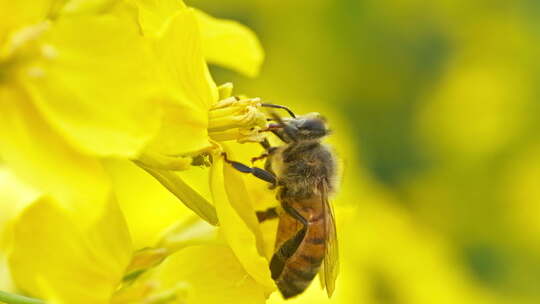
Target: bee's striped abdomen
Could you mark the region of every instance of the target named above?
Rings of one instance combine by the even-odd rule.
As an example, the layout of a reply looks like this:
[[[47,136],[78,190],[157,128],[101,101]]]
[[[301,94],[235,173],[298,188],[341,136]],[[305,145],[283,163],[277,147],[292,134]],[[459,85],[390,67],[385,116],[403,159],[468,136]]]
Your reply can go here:
[[[300,229],[303,226],[287,214],[281,216],[279,225],[278,236],[289,235],[289,239],[281,242],[277,241],[278,247],[271,261],[270,266],[272,277],[276,282],[278,287],[284,298],[289,298],[297,295],[301,293],[306,289],[317,274],[324,258],[326,246],[326,233],[324,225],[322,210],[319,210],[318,206],[314,204],[313,200],[305,200],[291,205],[308,220],[308,224],[305,230]],[[291,226],[295,229],[291,234]]]

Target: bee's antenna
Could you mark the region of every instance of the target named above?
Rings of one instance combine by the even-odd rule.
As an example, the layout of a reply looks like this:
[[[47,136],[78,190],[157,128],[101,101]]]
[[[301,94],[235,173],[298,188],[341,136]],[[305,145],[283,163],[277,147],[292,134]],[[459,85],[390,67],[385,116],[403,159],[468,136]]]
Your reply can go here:
[[[279,124],[275,125],[270,125],[270,131],[271,131],[281,139],[286,142],[289,142],[286,140],[281,136],[272,130],[273,129],[281,128],[283,131],[291,141],[297,141],[297,128],[286,122],[278,115],[273,111],[271,111],[271,115],[274,120]]]
[[[277,114],[277,113],[273,111],[272,110],[270,114],[272,117],[272,119],[278,123],[278,126],[283,127],[286,125],[282,118],[278,115]]]
[[[287,107],[279,105],[265,103],[261,103],[261,106],[265,107],[276,108],[282,109],[288,112],[291,117],[296,118],[296,115]]]

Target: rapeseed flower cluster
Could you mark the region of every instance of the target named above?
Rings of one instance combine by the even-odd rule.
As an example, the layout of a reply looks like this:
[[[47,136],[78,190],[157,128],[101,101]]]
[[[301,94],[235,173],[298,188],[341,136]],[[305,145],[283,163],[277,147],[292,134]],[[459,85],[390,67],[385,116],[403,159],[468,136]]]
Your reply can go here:
[[[245,143],[261,141],[267,121],[258,98],[232,96],[232,84],[216,85],[209,72],[207,62],[224,66],[249,76],[255,76],[264,56],[258,40],[250,30],[235,22],[216,19],[177,0],[66,0],[14,1],[0,0],[0,7],[0,235],[0,289],[33,297],[25,298],[1,292],[0,301],[23,303],[55,303],[262,303],[275,288],[267,265],[271,244],[263,236],[248,189],[239,173],[223,162],[222,151],[235,158],[234,142]],[[244,149],[260,152],[256,144],[243,144]]]

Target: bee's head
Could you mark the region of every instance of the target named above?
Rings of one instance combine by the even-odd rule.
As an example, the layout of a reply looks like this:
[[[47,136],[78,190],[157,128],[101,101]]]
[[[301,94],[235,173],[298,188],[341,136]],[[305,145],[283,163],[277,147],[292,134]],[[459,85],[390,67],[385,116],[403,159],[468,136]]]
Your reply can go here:
[[[305,140],[322,138],[330,133],[330,131],[327,127],[325,118],[318,113],[308,113],[308,114],[285,120],[286,123],[291,125],[291,126],[295,127],[297,139],[301,139]]]

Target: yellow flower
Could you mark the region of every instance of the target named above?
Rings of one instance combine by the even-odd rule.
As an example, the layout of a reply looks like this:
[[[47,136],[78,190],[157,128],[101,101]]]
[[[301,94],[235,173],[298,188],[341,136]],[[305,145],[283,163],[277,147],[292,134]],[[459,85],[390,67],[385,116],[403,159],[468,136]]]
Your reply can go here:
[[[244,27],[233,21],[216,19],[201,11],[195,10],[201,31],[204,55],[208,62],[220,65],[237,71],[251,77],[256,76],[264,59],[264,53],[253,32],[248,28]]]
[[[157,282],[169,293],[172,284],[185,286],[187,299],[208,296],[206,286],[220,289],[211,296],[263,300],[274,288],[265,257],[265,248],[253,208],[239,173],[223,163],[221,152],[228,149],[224,142],[234,140],[241,142],[262,140],[259,131],[266,126],[266,117],[260,110],[260,99],[231,97],[232,85],[216,86],[207,70],[206,59],[251,75],[257,72],[263,57],[261,49],[253,33],[240,25],[215,19],[189,8],[179,1],[126,1],[101,11],[85,1],[70,1],[64,6],[56,3],[54,13],[40,14],[34,23],[9,27],[1,44],[0,104],[6,109],[0,134],[0,152],[9,165],[45,195],[25,210],[16,221],[10,265],[17,286],[32,295],[64,303],[104,303],[109,301],[125,275],[127,281],[146,287],[145,282]],[[171,192],[202,218],[213,224],[221,223],[220,232],[224,238],[200,247],[184,248],[186,244],[174,229],[157,242],[155,250],[143,251],[131,259],[131,242],[116,201],[120,202],[135,239],[136,249],[156,243],[156,238],[178,220],[184,220],[188,215],[173,202],[173,197],[140,169],[127,163],[125,159],[133,159]],[[200,265],[211,252],[222,252],[221,259],[212,262],[227,275],[217,279],[206,274],[173,271],[175,264]],[[181,177],[196,169],[193,165],[212,163],[208,195],[203,195]],[[45,233],[38,233],[38,217],[52,221]],[[137,270],[144,271],[149,268],[150,281],[139,280]],[[159,297],[155,292],[141,292],[136,299]],[[143,207],[160,209],[164,212],[154,217]],[[114,302],[123,303],[121,293],[114,295]],[[91,296],[85,296],[89,286],[95,286]],[[123,158],[124,160],[102,160],[109,157]],[[133,21],[135,15],[142,36]],[[111,199],[111,188],[117,198]],[[155,267],[168,256],[164,264]],[[69,278],[69,284],[59,284]],[[151,195],[161,191],[160,197]],[[35,252],[43,252],[37,259]],[[88,263],[97,258],[97,264]],[[206,199],[212,197],[213,205]]]
[[[233,251],[248,273],[269,291],[274,289],[264,254],[264,248],[255,213],[242,180],[230,166],[224,166],[220,153],[227,147],[223,143],[230,140],[245,141],[261,141],[258,131],[266,126],[266,116],[259,110],[261,102],[257,99],[231,97],[232,85],[226,85],[217,89],[208,72],[204,58],[205,54],[222,64],[253,73],[258,69],[259,59],[245,63],[238,60],[243,53],[237,53],[237,49],[229,47],[231,36],[235,42],[248,47],[242,50],[255,53],[247,58],[262,58],[262,53],[251,33],[238,25],[220,21],[182,6],[177,6],[176,11],[163,8],[171,3],[153,3],[134,1],[139,9],[139,21],[144,34],[155,39],[156,49],[161,59],[160,65],[161,77],[170,89],[171,98],[165,102],[164,120],[160,132],[147,147],[145,152],[139,160],[139,164],[161,182],[187,205],[203,218],[216,225],[218,218],[221,228]],[[212,158],[210,186],[216,214],[203,197],[192,192],[182,180],[179,174],[171,171],[185,170],[190,167],[178,168],[179,162],[163,160],[170,159],[183,159],[199,155],[203,152]],[[201,38],[199,26],[210,31]],[[166,163],[176,166],[167,168]],[[179,39],[185,43],[178,44]]]
[[[177,204],[182,224],[174,226],[156,245],[157,250],[148,255],[134,254],[128,230],[153,223],[142,219],[142,224],[126,223],[116,202],[111,199],[93,224],[83,229],[76,223],[88,216],[82,212],[68,213],[51,199],[21,184],[8,172],[1,174],[2,202],[10,206],[19,205],[19,215],[14,218],[9,240],[9,267],[17,288],[34,297],[46,299],[48,303],[153,303],[164,298],[171,299],[171,303],[181,303],[187,299],[192,303],[215,303],[218,298],[243,300],[263,304],[265,296],[264,287],[251,278],[225,241],[216,237],[215,228],[199,220],[190,220],[190,215]],[[137,193],[117,192],[119,201],[136,200],[146,203],[147,218],[152,219],[153,208],[160,208],[162,203],[173,200],[168,192],[154,181],[155,186]],[[131,170],[125,170],[129,163],[125,161],[113,161],[106,166],[121,172],[130,174],[135,182],[132,186],[152,185],[152,179],[136,166],[131,165]],[[149,267],[153,269],[145,276],[138,277],[137,270],[145,270]],[[139,194],[146,193],[147,198],[135,198]],[[167,257],[163,264],[158,263]],[[171,216],[169,226],[174,220]]]
[[[198,215],[212,224],[218,224],[215,208],[185,182],[176,171],[189,170],[192,163],[209,164],[209,155],[219,156],[221,149],[218,142],[230,140],[247,141],[261,141],[258,131],[266,126],[266,117],[259,111],[260,100],[256,99],[231,97],[232,85],[226,84],[218,89],[208,72],[205,56],[209,52],[215,55],[208,55],[221,64],[251,73],[257,72],[261,60],[251,60],[247,63],[238,60],[239,56],[249,51],[247,58],[262,58],[262,51],[256,38],[250,31],[240,25],[218,20],[186,7],[181,1],[128,1],[136,8],[138,21],[144,36],[153,42],[154,51],[158,60],[157,66],[159,79],[168,95],[159,103],[164,112],[161,127],[135,162],[151,174]],[[234,40],[238,48],[227,47],[231,41]],[[201,27],[207,31],[201,33]]]
[[[151,104],[159,89],[154,76],[154,64],[150,45],[139,35],[135,25],[130,19],[111,14],[93,14],[83,10],[77,12],[77,1],[69,3],[70,14],[63,15],[59,1],[12,1],[2,0],[0,4],[0,11],[17,17],[1,19],[0,39],[0,153],[6,164],[33,186],[53,196],[57,202],[70,209],[70,203],[85,204],[85,212],[97,214],[107,198],[110,187],[105,173],[100,163],[94,156],[115,156],[130,157],[137,154],[159,127],[160,109]]]
[[[2,88],[11,88],[28,96],[32,103],[44,118],[74,146],[84,152],[105,156],[133,156],[158,128],[158,112],[150,101],[157,96],[157,83],[154,79],[154,63],[150,46],[137,32],[136,25],[129,19],[117,14],[81,14],[74,16],[61,14],[53,20],[50,15],[44,15],[21,26],[13,28],[5,34],[0,59],[3,69]],[[40,6],[34,5],[34,1],[21,1],[27,5],[18,9],[30,14]],[[37,1],[48,5],[52,5],[52,1]],[[5,11],[11,12],[16,8],[4,7]],[[72,2],[67,6],[74,10]]]
[[[57,207],[48,198],[44,197],[26,209],[17,221],[14,228],[14,242],[10,260],[13,278],[17,285],[25,291],[35,296],[47,299],[58,299],[65,303],[107,303],[111,295],[117,287],[131,258],[131,245],[128,231],[119,209],[113,201],[109,202],[104,212],[96,223],[87,230],[81,232],[74,223],[74,218],[70,217]],[[46,225],[41,222],[43,218],[49,219]]]
[[[106,303],[120,283],[125,270],[130,261],[132,252],[128,230],[120,210],[112,197],[107,203],[93,224],[82,228],[77,222],[86,220],[87,215],[83,212],[69,213],[50,197],[22,184],[10,173],[5,170],[1,172],[0,187],[1,202],[8,215],[12,211],[8,221],[3,220],[4,225],[0,226],[0,235],[4,237],[4,246],[7,253],[9,269],[15,286],[29,295],[46,299],[58,303]]]
[[[242,265],[229,247],[221,245],[201,245],[186,248],[170,256],[157,270],[155,276],[161,284],[161,288],[182,296],[179,301],[174,303],[191,303],[195,304],[220,303],[265,303],[264,289],[252,278],[246,274]]]
[[[209,286],[199,285],[196,290],[224,286],[211,292],[217,298],[231,294],[238,295],[239,299],[245,299],[241,292],[256,293],[262,298],[275,288],[270,278],[267,261],[265,257],[267,252],[255,214],[241,176],[231,167],[218,158],[211,168],[210,179],[211,185],[203,185],[209,181],[206,170],[198,168],[173,174],[183,177],[202,197],[208,197],[211,192],[220,222],[218,230],[219,236],[216,240],[216,229],[203,222],[194,220],[182,206],[176,203],[174,197],[142,170],[124,161],[109,161],[106,166],[112,174],[114,187],[133,236],[135,248],[151,247],[136,253],[125,275],[137,279],[122,288],[114,298],[114,303],[129,303],[135,299],[160,299],[175,294],[178,299],[183,299],[192,292],[197,293],[191,286],[204,279],[213,283]],[[218,278],[214,273],[194,272],[187,276],[176,275],[181,269],[167,270],[174,265],[167,261],[181,255],[183,263],[198,263],[198,255],[191,256],[183,253],[193,245],[218,246],[227,252],[227,259],[221,259],[218,264],[222,267],[240,267],[242,276],[224,272]],[[252,282],[245,289],[229,288],[226,282]],[[214,263],[215,259],[204,259],[205,264]],[[176,285],[180,286],[178,290],[174,289]]]
[[[162,124],[158,134],[152,140],[145,149],[147,156],[161,155],[166,157],[183,156],[192,156],[211,149],[215,146],[211,143],[213,129],[220,132],[241,127],[249,128],[261,125],[261,121],[253,118],[253,108],[257,106],[258,100],[246,99],[238,102],[232,98],[225,100],[232,89],[230,86],[223,87],[220,93],[209,73],[204,54],[210,52],[220,55],[208,55],[213,58],[219,58],[219,63],[241,69],[248,69],[253,72],[259,68],[260,60],[248,62],[237,60],[248,50],[252,57],[262,57],[262,51],[255,36],[238,24],[231,26],[226,22],[215,19],[186,7],[181,2],[171,1],[158,2],[144,1],[132,1],[138,9],[139,23],[145,36],[154,41],[154,49],[159,60],[158,65],[159,77],[168,96],[161,104],[164,114]],[[237,134],[226,139],[243,139],[250,134]],[[227,38],[238,44],[238,49],[226,48],[230,42]],[[240,120],[239,113],[252,119]],[[226,37],[219,35],[226,32]],[[223,113],[223,109],[230,112]]]
[[[247,273],[263,286],[267,292],[272,292],[275,288],[274,282],[270,279],[270,273],[267,260],[265,258],[265,246],[264,241],[256,215],[254,207],[242,178],[239,172],[231,166],[224,163],[223,158],[216,158],[212,168],[210,180],[213,200],[216,207],[218,216],[224,236],[233,251],[244,267]],[[230,157],[235,157],[228,148],[226,151]]]

